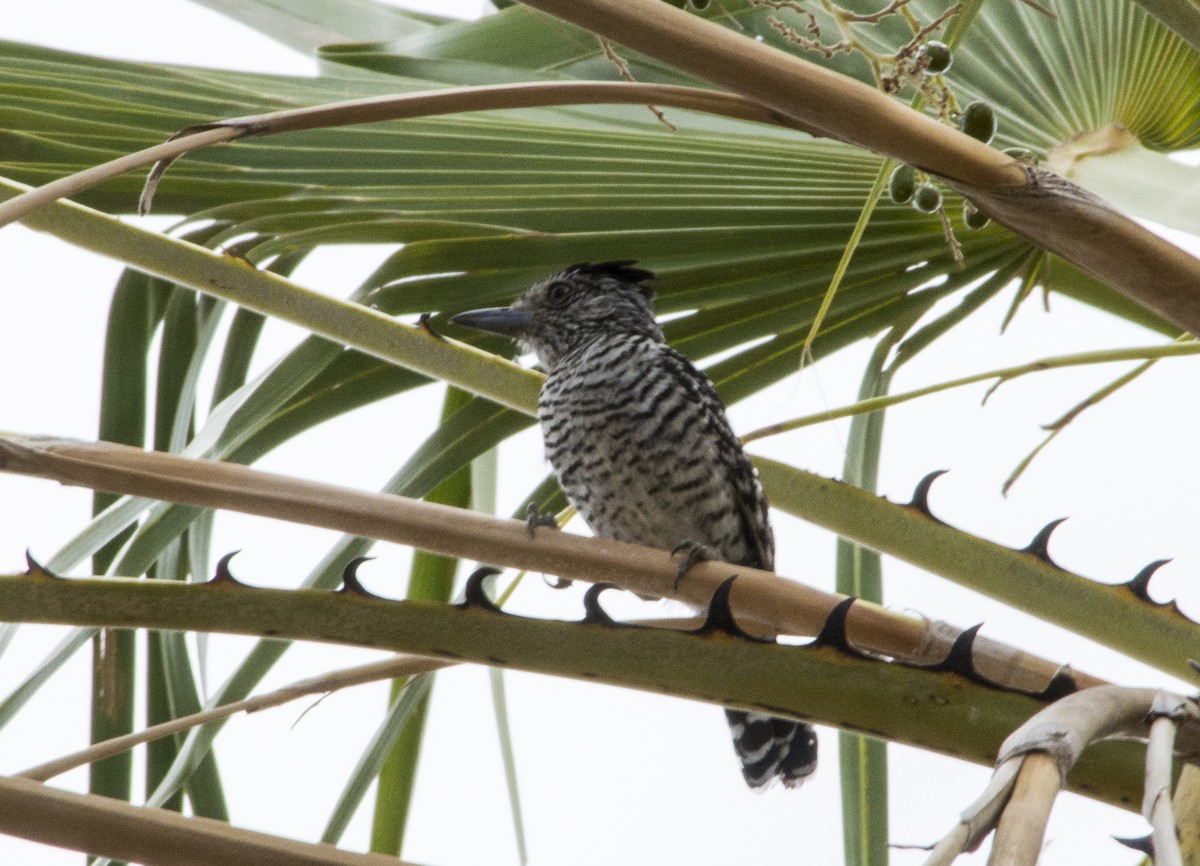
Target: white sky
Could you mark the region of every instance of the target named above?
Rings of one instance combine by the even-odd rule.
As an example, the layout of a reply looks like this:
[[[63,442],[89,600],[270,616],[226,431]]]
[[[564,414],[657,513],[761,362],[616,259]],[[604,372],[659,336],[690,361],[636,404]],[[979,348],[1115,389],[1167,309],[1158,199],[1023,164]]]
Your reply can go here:
[[[1151,559],[1175,557],[1152,585],[1157,598],[1181,597],[1185,610],[1200,615],[1194,579],[1200,548],[1188,495],[1197,476],[1195,360],[1169,360],[1081,419],[1048,448],[1006,500],[998,492],[1010,469],[1041,439],[1040,427],[1128,367],[1056,372],[1008,384],[980,409],[984,385],[926,399],[891,411],[880,490],[894,500],[907,500],[915,483],[932,468],[952,469],[935,487],[933,509],[952,525],[1019,547],[1050,519],[1072,516],[1053,538],[1053,553],[1066,568],[1107,581],[1125,580]],[[509,674],[509,698],[533,863],[839,863],[836,733],[823,730],[821,772],[801,791],[750,795],[740,784],[721,714],[712,707],[564,680]],[[105,309],[119,266],[18,227],[0,231],[0,253],[8,273],[0,339],[0,430],[94,438]],[[385,703],[384,686],[337,693],[297,721],[307,702],[233,721],[217,741],[232,812],[238,825],[314,839]],[[405,858],[443,866],[516,863],[484,669],[447,671],[437,688]],[[0,37],[116,56],[303,74],[312,63],[186,2],[44,0],[5,9]],[[1049,316],[1031,299],[1002,339],[997,331],[1011,296],[1004,295],[903,371],[896,391],[1047,355],[1158,342],[1159,338],[1056,297]],[[329,425],[267,457],[262,466],[374,490],[436,421],[440,395],[426,388],[421,410],[391,400]],[[1121,682],[1152,685],[1167,679],[1106,650],[900,563],[885,565],[888,603],[963,625],[984,621],[986,634]],[[892,746],[893,841],[928,844],[945,832],[985,783],[987,770],[910,749]],[[78,748],[86,741],[86,649],[0,736],[0,772],[12,772]],[[0,475],[0,570],[20,569],[26,547],[45,559],[87,518],[88,495],[40,481]],[[238,573],[292,586],[337,537],[328,532],[222,515],[214,550],[240,549]],[[738,431],[853,401],[866,347],[856,347],[732,409]],[[1045,864],[1128,864],[1140,859],[1107,838],[1145,833],[1141,819],[1069,795],[1059,802],[1049,832]],[[831,588],[833,538],[778,514],[779,571]],[[839,474],[847,425],[839,422],[758,443],[753,450],[823,473]],[[501,511],[511,510],[544,466],[536,433],[530,430],[502,452]],[[322,256],[296,275],[301,282],[343,294],[368,271],[376,251],[352,249]],[[345,648],[309,644],[289,651],[264,688],[376,656]],[[0,660],[1,696],[59,639],[62,629],[29,627]],[[76,864],[81,856],[0,836],[0,864]],[[363,569],[366,582],[398,592],[408,553],[381,546],[379,560]],[[514,599],[524,609],[571,614],[571,603],[532,580]],[[218,682],[250,640],[215,637],[211,677]],[[295,328],[271,325],[259,361],[265,364],[297,339]],[[364,848],[370,807],[357,817],[343,845]],[[81,790],[86,778],[77,771],[55,782]],[[921,863],[920,852],[899,852],[893,863]]]

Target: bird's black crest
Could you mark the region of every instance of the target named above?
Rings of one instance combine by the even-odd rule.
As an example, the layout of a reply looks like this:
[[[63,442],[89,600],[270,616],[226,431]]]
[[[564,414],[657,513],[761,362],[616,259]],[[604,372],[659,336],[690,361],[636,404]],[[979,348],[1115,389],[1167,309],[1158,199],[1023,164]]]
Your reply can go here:
[[[618,260],[595,263],[579,263],[571,265],[564,269],[563,273],[569,275],[578,275],[598,277],[610,277],[632,284],[639,285],[647,281],[656,279],[656,274],[651,271],[634,267],[636,260]]]

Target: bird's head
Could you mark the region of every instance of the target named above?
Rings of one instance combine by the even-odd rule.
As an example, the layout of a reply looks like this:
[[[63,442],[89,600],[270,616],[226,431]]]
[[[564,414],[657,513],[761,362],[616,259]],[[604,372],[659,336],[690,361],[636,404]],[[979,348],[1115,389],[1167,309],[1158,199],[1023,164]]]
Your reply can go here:
[[[652,309],[653,291],[644,284],[655,276],[652,272],[634,267],[634,261],[612,261],[592,264],[575,264],[533,285],[509,307],[476,310],[457,314],[451,321],[465,326],[514,338],[525,348],[534,352],[547,370],[552,370],[562,357],[595,340],[636,333],[659,341],[663,338]]]

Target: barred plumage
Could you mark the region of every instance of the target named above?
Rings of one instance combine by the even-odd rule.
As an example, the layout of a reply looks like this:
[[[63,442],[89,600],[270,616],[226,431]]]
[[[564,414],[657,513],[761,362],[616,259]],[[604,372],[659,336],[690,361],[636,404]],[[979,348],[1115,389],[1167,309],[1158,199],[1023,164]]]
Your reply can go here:
[[[597,535],[672,550],[684,543],[705,545],[726,561],[773,569],[773,541],[766,500],[754,470],[726,418],[724,408],[710,381],[684,356],[667,346],[652,313],[652,291],[644,285],[655,275],[626,261],[574,265],[533,286],[509,308],[471,312],[455,318],[460,323],[513,336],[536,354],[548,373],[538,406],[548,457],[567,497]],[[726,710],[746,782],[757,788],[779,777],[788,787],[801,783],[816,767],[816,739],[810,725],[754,713]]]

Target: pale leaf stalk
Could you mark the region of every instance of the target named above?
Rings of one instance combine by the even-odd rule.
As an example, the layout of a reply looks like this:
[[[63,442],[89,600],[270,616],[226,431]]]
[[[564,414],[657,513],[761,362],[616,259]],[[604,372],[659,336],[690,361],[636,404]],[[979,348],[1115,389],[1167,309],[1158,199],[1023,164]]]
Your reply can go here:
[[[201,460],[107,443],[0,439],[0,465],[7,471],[32,474],[112,492],[131,493],[197,506],[216,507],[314,525],[407,545],[453,557],[482,562],[502,562],[519,568],[597,583],[609,582],[653,596],[673,597],[704,607],[719,584],[733,572],[740,576],[734,604],[740,615],[783,633],[816,634],[831,609],[844,599],[754,568],[713,562],[697,563],[675,591],[676,563],[668,553],[642,546],[548,531],[531,538],[525,522],[398,496],[368,493],[257,471],[241,465]],[[910,651],[927,639],[924,621],[861,602],[851,614],[851,620],[895,630],[887,648],[870,646],[889,653]],[[773,596],[780,589],[791,601],[758,595],[762,590]]]
[[[676,598],[704,608],[719,585],[732,574],[739,578],[731,601],[739,621],[776,634],[816,634],[844,595],[826,592],[750,567],[714,562],[697,563],[676,588],[676,561],[663,551],[606,539],[588,538],[561,532],[539,532],[531,540],[526,523],[402,497],[368,493],[261,472],[241,465],[199,460],[105,443],[0,439],[0,463],[3,469],[121,493],[149,496],[197,506],[223,508],[309,524],[407,545],[463,559],[503,563],[513,567],[597,583],[610,583],[647,595]],[[849,639],[857,646],[896,657],[924,660],[944,658],[958,630],[859,600],[849,611]],[[1059,669],[1058,665],[985,638],[976,638],[975,664],[1020,689],[1041,689]],[[1079,685],[1093,685],[1103,681],[1075,672]]]
[[[994,826],[1011,795],[1025,756],[1019,756],[997,767],[982,794],[961,813],[959,821],[950,832],[937,843],[923,866],[949,866],[958,856],[966,851],[974,851]]]
[[[393,857],[344,851],[328,845],[312,844],[234,827],[215,820],[183,816],[171,810],[135,806],[109,797],[79,794],[51,788],[33,780],[0,776],[0,833],[33,840],[39,843],[152,866],[222,866],[234,863],[251,863],[263,866],[406,866]]]
[[[530,540],[525,521],[505,520],[390,495],[371,494],[260,472],[237,465],[205,461],[111,445],[48,440],[0,439],[0,461],[11,471],[56,479],[65,483],[275,517],[418,547],[451,556],[498,563],[591,582],[610,582],[642,594],[679,598],[702,609],[724,577],[741,576],[733,600],[740,619],[776,634],[814,634],[842,597],[743,566],[701,564],[676,588],[674,559],[659,550],[547,531]],[[1200,637],[1196,624],[1172,613],[1172,608],[1133,603],[1126,588],[1100,584],[1033,556],[957,530],[917,509],[891,504],[861,490],[758,457],[754,462],[776,506],[857,542],[905,560],[1059,624],[1176,675],[1191,676],[1185,658],[1200,656]],[[922,621],[861,602],[850,611],[851,639],[856,645],[910,660],[941,660],[959,631],[942,623]],[[1058,671],[1058,666],[998,642],[977,638],[973,656],[978,669],[993,680],[1020,689],[1039,692]],[[1075,672],[1078,685],[1094,685],[1101,680]],[[1115,637],[1112,622],[1124,624]]]
[[[306,696],[328,693],[352,686],[400,677],[412,676],[449,666],[452,662],[427,657],[402,655],[382,661],[333,672],[299,681],[271,692],[243,700],[221,705],[146,728],[127,735],[110,739],[58,759],[38,765],[15,775],[19,777],[43,782],[70,770],[129,750],[141,744],[186,731],[202,724],[223,719],[241,712],[252,713],[275,707]]]
[[[184,128],[167,142],[119,158],[39,187],[0,205],[0,227],[23,218],[36,209],[60,198],[76,195],[114,177],[145,166],[155,165],[139,204],[141,214],[150,210],[155,188],[167,166],[176,159],[193,150],[246,137],[331,127],[469,112],[569,105],[656,103],[744,120],[793,127],[798,125],[745,98],[704,89],[675,85],[578,81],[488,85],[367,98],[217,121]]]
[[[97,211],[69,202],[56,202],[26,217],[24,223],[35,230],[47,231],[78,246],[124,262],[144,272],[297,325],[313,333],[378,358],[446,381],[520,412],[533,416],[543,376],[474,347],[435,335],[425,328],[403,324],[376,310],[298,286],[271,273],[259,271],[243,261],[179,240],[136,228]],[[28,190],[28,186],[0,179],[0,195]]]
[[[1159,821],[1170,815],[1170,764],[1177,728],[1182,734],[1182,750],[1192,754],[1200,740],[1200,714],[1194,700],[1159,690],[1104,686],[1071,693],[1032,716],[1007,738],[998,751],[997,768],[982,796],[963,812],[959,825],[936,847],[926,866],[945,866],[964,850],[974,850],[993,827],[997,828],[988,866],[1035,866],[1040,855],[1050,810],[1064,782],[1089,745],[1108,738],[1152,738],[1147,758],[1146,788],[1143,809],[1149,816],[1166,800],[1166,812],[1158,811]],[[1153,726],[1168,721],[1170,730],[1160,729],[1157,744],[1153,740]],[[1175,832],[1173,819],[1168,830],[1173,839]]]
[[[906,392],[863,400],[841,407],[766,426],[741,436],[743,444],[827,421],[871,412],[941,392],[994,379],[998,379],[996,386],[1023,376],[1050,370],[1106,363],[1190,356],[1200,354],[1200,343],[1193,339],[1186,342],[1155,346],[1095,351],[1043,358],[1023,364],[970,375]]]
[[[1068,774],[1088,745],[1105,738],[1116,736],[1145,738],[1148,734],[1149,714],[1160,691],[1146,688],[1131,688],[1109,685],[1076,692],[1055,702],[1030,719],[1008,737],[1000,749],[997,761],[1001,763],[1017,755],[1035,752],[1045,752],[1054,756],[1064,777]],[[1193,725],[1200,718],[1191,702],[1175,696],[1181,709],[1190,705]],[[1193,747],[1200,729],[1193,729],[1189,739]]]
[[[106,181],[131,171],[161,162],[168,163],[191,151],[242,137],[246,133],[234,127],[204,129],[184,138],[174,138],[155,146],[120,157],[29,190],[0,204],[0,228],[21,219],[26,215],[56,200],[76,196]]]
[[[597,619],[584,623],[505,615],[478,604],[464,608],[433,602],[388,599],[355,592],[258,588],[224,581],[203,584],[112,578],[54,578],[36,570],[26,574],[0,575],[0,616],[9,621],[109,626],[133,629],[206,631],[347,644],[575,678],[722,705],[820,721],[990,765],[1003,736],[1044,705],[1034,697],[969,681],[960,674],[819,649],[732,639],[728,635],[639,628],[614,628]],[[1080,763],[1073,780],[1079,789],[1108,802],[1126,803],[1140,795],[1144,761],[1135,748],[1117,748]],[[921,711],[922,701],[940,708],[936,716]]]
[[[988,861],[988,866],[1036,866],[1042,850],[1045,831],[1053,804],[1062,786],[1063,779],[1053,758],[1043,753],[1032,753],[1024,757],[1011,795],[997,824],[996,833]]]
[[[1177,733],[1177,719],[1187,719],[1187,707],[1180,705],[1178,697],[1161,691],[1156,697],[1150,715],[1152,719],[1147,747],[1145,789],[1141,813],[1152,826],[1152,842],[1155,866],[1183,866],[1184,862],[1174,813],[1171,788],[1175,740]]]

